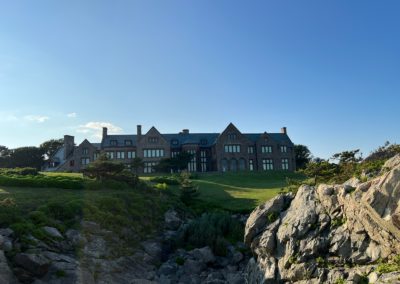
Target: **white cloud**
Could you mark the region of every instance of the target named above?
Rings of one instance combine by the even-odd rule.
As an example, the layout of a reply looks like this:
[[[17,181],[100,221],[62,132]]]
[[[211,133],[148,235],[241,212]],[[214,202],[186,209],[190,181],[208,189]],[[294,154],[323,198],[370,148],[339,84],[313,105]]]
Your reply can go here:
[[[69,118],[76,118],[77,117],[77,113],[73,112],[72,113],[68,113],[67,116]]]
[[[123,129],[108,122],[89,122],[83,125],[79,125],[76,131],[79,133],[82,133],[97,138],[101,138],[102,136],[102,130],[103,126],[108,128],[108,133],[112,134],[116,134],[120,133],[124,130]]]
[[[40,123],[42,123],[46,121],[47,120],[49,120],[49,117],[48,116],[36,115],[28,115],[24,117],[26,120],[35,122]]]

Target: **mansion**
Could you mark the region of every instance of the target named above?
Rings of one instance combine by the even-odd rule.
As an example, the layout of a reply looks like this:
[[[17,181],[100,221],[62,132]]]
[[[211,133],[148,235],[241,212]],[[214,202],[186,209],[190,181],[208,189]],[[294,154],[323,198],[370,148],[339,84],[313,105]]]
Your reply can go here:
[[[144,165],[140,172],[147,174],[154,172],[154,167],[161,159],[175,157],[178,153],[185,151],[194,154],[188,165],[188,172],[208,172],[217,171],[222,172],[233,171],[267,171],[276,170],[295,171],[295,162],[294,145],[288,136],[286,127],[282,128],[280,133],[241,133],[231,122],[222,133],[190,133],[187,128],[176,134],[162,134],[154,126],[146,133],[142,133],[142,125],[137,125],[137,133],[132,135],[109,135],[107,128],[103,128],[101,143],[91,143],[86,139],[76,147],[73,136],[64,135],[64,144],[50,159],[49,163],[45,170],[52,171],[70,171],[77,172],[83,169],[90,163],[98,158],[104,152],[110,159],[124,163],[129,167],[135,157],[142,158]]]

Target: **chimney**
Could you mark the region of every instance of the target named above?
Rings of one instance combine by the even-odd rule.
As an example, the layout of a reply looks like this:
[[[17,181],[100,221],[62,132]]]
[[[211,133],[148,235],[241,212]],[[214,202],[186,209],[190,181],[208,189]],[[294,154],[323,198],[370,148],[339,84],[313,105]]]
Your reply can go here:
[[[281,130],[282,135],[283,134],[287,134],[287,128],[286,127],[282,127]]]
[[[183,129],[182,132],[182,134],[187,135],[185,134],[189,134],[189,129]]]
[[[142,126],[141,125],[137,125],[137,136],[141,136],[142,134]]]
[[[103,131],[102,136],[103,139],[107,137],[108,133],[108,131],[107,127],[103,127]]]
[[[73,152],[74,148],[74,136],[66,135],[64,135],[64,160]]]

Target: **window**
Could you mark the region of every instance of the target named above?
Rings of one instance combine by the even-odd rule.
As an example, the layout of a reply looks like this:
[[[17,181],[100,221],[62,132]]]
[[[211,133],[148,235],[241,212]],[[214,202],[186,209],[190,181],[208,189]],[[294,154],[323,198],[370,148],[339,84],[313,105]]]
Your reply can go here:
[[[158,138],[156,137],[149,137],[148,140],[148,142],[154,144],[158,143]]]
[[[82,151],[83,156],[84,155],[88,155],[88,148],[83,148]]]
[[[249,169],[250,171],[254,171],[254,166],[253,161],[251,158],[249,161]]]
[[[224,145],[224,149],[225,153],[240,153],[241,151],[241,146],[239,145]]]
[[[280,146],[281,153],[287,153],[287,146],[281,145],[283,146]]]
[[[228,139],[232,141],[236,140],[237,137],[235,133],[229,133],[228,135]]]
[[[200,142],[201,145],[207,145],[208,144],[208,140],[206,139],[201,139]]]
[[[118,145],[117,140],[110,140],[110,145],[113,146],[117,146]]]
[[[289,161],[286,157],[285,159],[282,159],[282,170],[289,170]]]
[[[187,152],[193,155],[193,156],[189,163],[188,164],[188,171],[191,172],[196,172],[197,170],[196,152],[196,150],[188,150]]]
[[[134,151],[128,151],[127,154],[128,159],[132,159],[136,157],[136,152]]]
[[[269,170],[273,170],[273,160],[271,159],[263,159],[262,162],[263,170],[265,171]]]
[[[81,165],[86,165],[90,163],[90,158],[86,157],[82,157],[84,158],[81,158]]]
[[[207,154],[205,150],[202,150],[200,153],[200,162],[201,170],[202,172],[206,172],[207,170]]]
[[[132,144],[132,140],[125,140],[125,145],[127,146],[131,146]]]
[[[112,159],[114,159],[114,152],[110,151],[107,151],[106,154],[107,158]]]
[[[156,162],[144,162],[144,173],[153,173],[154,171],[154,166],[156,166]]]
[[[93,159],[93,160],[97,160],[99,158],[100,154],[101,153],[96,152],[95,154],[94,152]]]
[[[178,151],[172,151],[171,153],[171,157],[174,158],[178,156],[180,152]]]
[[[143,156],[146,158],[153,158],[164,157],[164,149],[144,149],[143,152]]]
[[[272,146],[267,146],[265,145],[261,147],[262,154],[263,153],[272,153]]]
[[[174,140],[171,140],[171,144],[174,145],[178,145],[179,143],[180,142],[176,139],[172,139]]]
[[[119,159],[125,159],[125,152],[121,151],[117,151],[116,154],[116,158]]]
[[[254,154],[254,146],[249,146],[248,149],[248,154]]]

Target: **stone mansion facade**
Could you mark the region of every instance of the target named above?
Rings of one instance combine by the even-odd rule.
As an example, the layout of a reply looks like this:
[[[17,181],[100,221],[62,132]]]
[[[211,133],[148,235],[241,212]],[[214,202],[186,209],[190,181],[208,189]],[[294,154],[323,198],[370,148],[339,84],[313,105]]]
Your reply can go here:
[[[282,128],[280,133],[241,133],[231,122],[222,133],[190,133],[188,129],[176,134],[162,134],[153,126],[148,132],[143,134],[141,125],[137,125],[137,133],[133,135],[109,135],[107,128],[103,128],[101,143],[91,143],[86,139],[79,145],[75,145],[73,136],[64,135],[64,145],[51,158],[46,170],[51,171],[70,171],[77,172],[83,169],[91,162],[95,160],[104,152],[111,160],[119,161],[126,164],[128,168],[135,157],[142,158],[144,166],[141,172],[148,175],[154,171],[154,166],[162,159],[176,156],[180,151],[186,151],[193,154],[193,158],[188,165],[188,172],[206,172],[217,171],[222,172],[233,171],[267,171],[278,170],[295,171],[295,162],[294,145],[288,136],[286,127]]]

